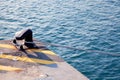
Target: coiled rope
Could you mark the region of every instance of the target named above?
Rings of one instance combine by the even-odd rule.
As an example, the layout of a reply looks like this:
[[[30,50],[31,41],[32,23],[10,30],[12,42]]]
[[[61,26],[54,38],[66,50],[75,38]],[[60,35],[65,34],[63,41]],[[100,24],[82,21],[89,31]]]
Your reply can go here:
[[[65,48],[70,49],[83,51],[87,52],[91,52],[96,53],[109,55],[113,56],[120,57],[120,53],[114,53],[102,51],[95,50],[91,50],[79,48],[72,47],[70,46],[66,46],[58,44],[55,44],[47,42],[42,42],[44,45],[48,45],[52,46]],[[41,42],[26,42],[26,43],[30,43],[41,44]]]

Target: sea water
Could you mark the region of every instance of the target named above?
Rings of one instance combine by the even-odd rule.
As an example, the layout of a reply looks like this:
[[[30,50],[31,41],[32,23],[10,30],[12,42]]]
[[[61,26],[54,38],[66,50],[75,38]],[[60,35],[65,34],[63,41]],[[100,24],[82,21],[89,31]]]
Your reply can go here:
[[[67,46],[72,46],[70,47],[85,49],[103,51],[108,53],[110,52],[113,54],[118,54],[120,55],[120,0],[0,0],[0,40],[12,39],[14,35],[14,33],[22,29],[29,28],[33,29],[34,37],[35,38],[43,42],[47,42]],[[120,80],[120,56],[116,56],[106,54],[102,54],[99,52],[92,52],[81,50],[77,50],[69,49],[62,47],[46,46],[50,49],[55,52],[63,58],[70,64],[79,71],[81,72],[91,80]]]

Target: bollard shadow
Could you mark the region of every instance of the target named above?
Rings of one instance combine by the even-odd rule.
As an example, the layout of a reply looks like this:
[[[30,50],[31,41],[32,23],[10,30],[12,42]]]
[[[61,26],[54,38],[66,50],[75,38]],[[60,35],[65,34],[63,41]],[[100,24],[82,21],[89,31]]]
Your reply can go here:
[[[29,52],[25,50],[22,52],[27,55],[28,58],[33,58],[30,60],[32,60],[38,64],[43,65],[54,68],[57,68],[58,67],[56,63],[56,61],[55,61],[52,59],[51,59],[49,55],[44,54],[40,52]],[[38,63],[35,61],[33,60],[35,59],[42,60],[44,62],[46,63]],[[42,48],[43,50],[43,47]],[[40,48],[39,47],[39,49],[40,49]]]

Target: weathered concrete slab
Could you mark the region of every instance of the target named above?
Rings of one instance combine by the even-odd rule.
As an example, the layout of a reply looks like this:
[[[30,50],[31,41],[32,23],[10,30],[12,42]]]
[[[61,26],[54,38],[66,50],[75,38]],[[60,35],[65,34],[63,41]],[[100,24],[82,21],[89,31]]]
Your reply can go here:
[[[25,51],[21,51],[19,50],[13,45],[12,40],[8,40],[4,41],[0,41],[0,80],[90,80],[67,63],[56,54],[45,47],[42,43],[36,45],[40,48],[38,49],[28,49],[28,48],[24,46]]]

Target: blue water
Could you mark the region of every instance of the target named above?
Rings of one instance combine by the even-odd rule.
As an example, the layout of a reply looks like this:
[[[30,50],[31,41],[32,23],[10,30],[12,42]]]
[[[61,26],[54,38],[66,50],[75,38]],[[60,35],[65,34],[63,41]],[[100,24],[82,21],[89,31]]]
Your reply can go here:
[[[30,28],[33,30],[35,38],[44,42],[49,42],[62,45],[71,46],[75,48],[89,49],[102,51],[111,52],[115,54],[120,54],[120,0],[0,0],[0,40],[12,39],[13,37],[15,32],[25,28]],[[75,50],[57,47],[49,46],[48,47],[59,55],[63,58],[74,67],[85,75],[91,80],[120,80],[120,57],[109,55],[92,52],[90,52]]]

